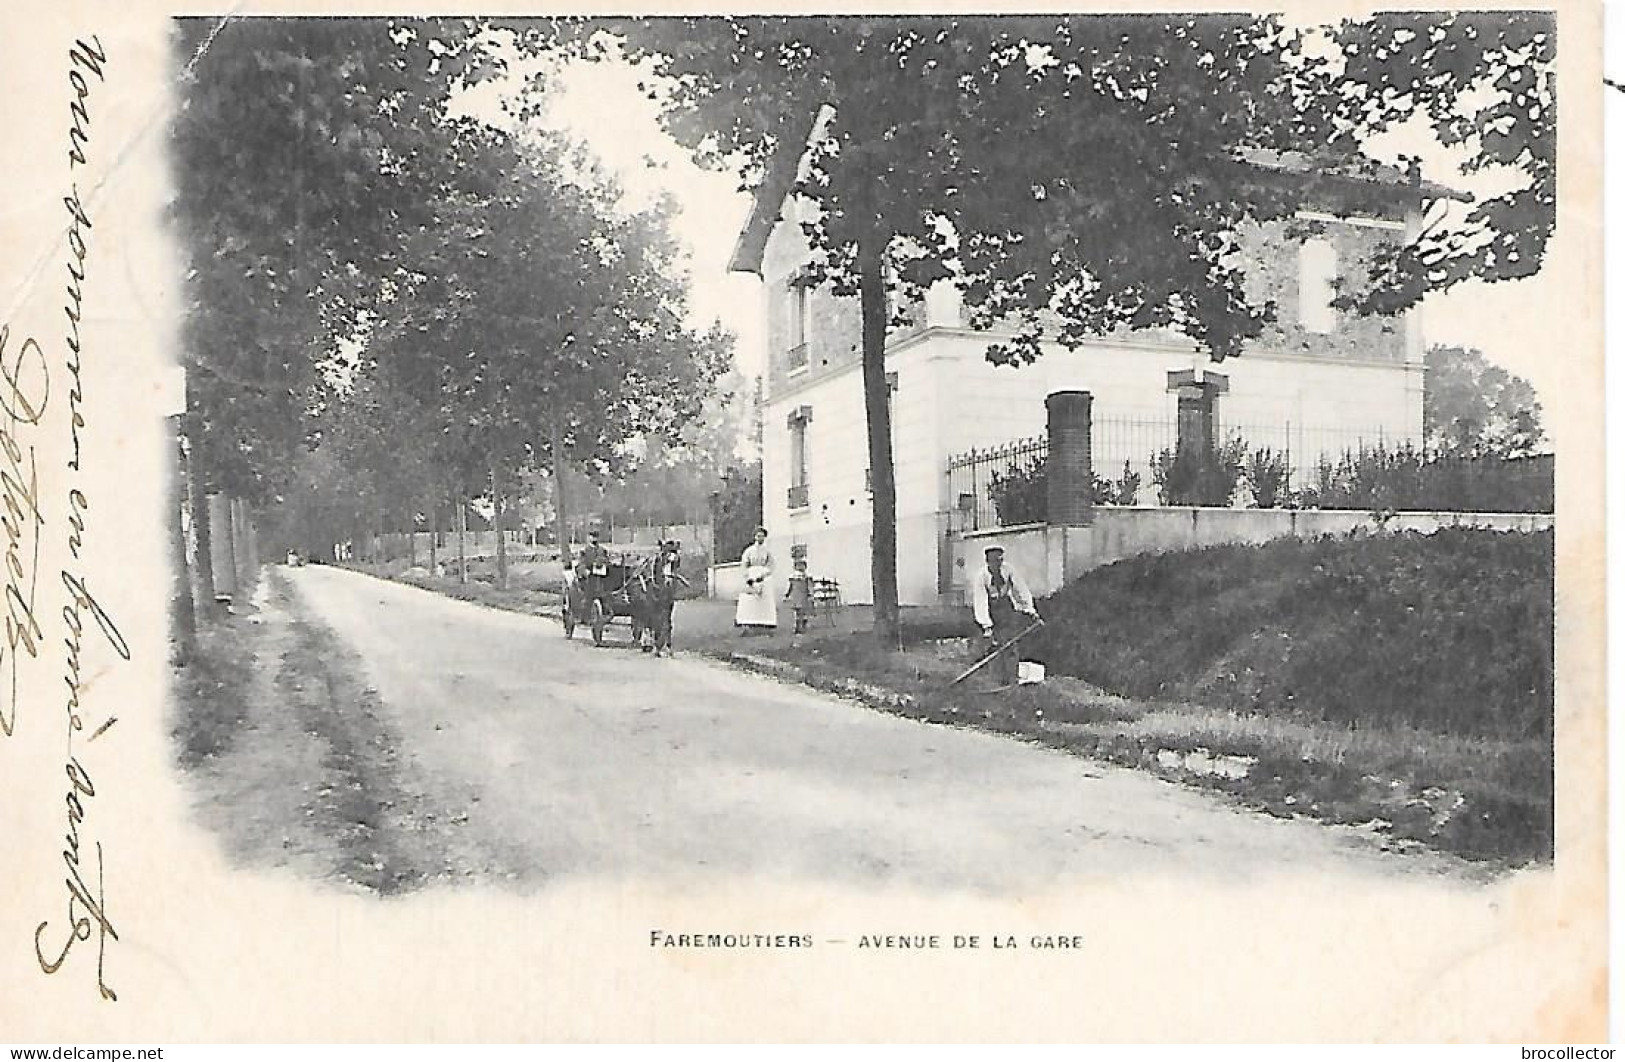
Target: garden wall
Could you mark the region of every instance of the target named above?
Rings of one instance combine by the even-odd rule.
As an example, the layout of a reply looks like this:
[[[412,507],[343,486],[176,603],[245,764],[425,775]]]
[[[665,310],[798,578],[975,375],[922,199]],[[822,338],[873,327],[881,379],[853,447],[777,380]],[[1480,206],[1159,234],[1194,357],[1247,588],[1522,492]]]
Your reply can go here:
[[[744,588],[744,573],[738,561],[732,563],[713,565],[709,568],[709,583],[708,588],[709,596],[719,598],[736,599]]]

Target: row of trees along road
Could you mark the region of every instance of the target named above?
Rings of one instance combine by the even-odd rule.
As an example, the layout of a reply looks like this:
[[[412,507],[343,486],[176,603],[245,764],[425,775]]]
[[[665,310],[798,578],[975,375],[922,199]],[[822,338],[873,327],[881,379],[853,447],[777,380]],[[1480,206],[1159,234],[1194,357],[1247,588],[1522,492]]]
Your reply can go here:
[[[172,133],[177,184],[176,217],[189,262],[186,323],[188,488],[199,543],[192,564],[201,600],[214,600],[205,495],[218,491],[280,509],[285,537],[310,546],[402,528],[481,495],[499,514],[519,476],[546,468],[561,529],[567,514],[563,468],[615,471],[625,460],[627,440],[675,438],[696,415],[731,357],[731,336],[689,328],[683,252],[669,234],[670,202],[633,210],[583,151],[514,122],[492,123],[456,114],[460,94],[507,69],[505,56],[537,50],[553,37],[550,25],[504,26],[465,20],[179,20],[175,44],[185,90]]]
[[[1536,272],[1555,221],[1554,20],[1544,13],[1401,13],[1314,29],[1248,15],[954,18],[667,18],[579,23],[570,47],[583,54],[632,58],[649,64],[648,92],[664,106],[668,129],[705,164],[735,168],[749,188],[808,148],[793,190],[815,206],[817,221],[805,224],[816,278],[861,301],[863,378],[873,493],[873,577],[876,635],[887,644],[897,636],[895,489],[883,360],[888,282],[910,297],[944,276],[957,279],[973,324],[1017,323],[1018,337],[989,349],[994,362],[1021,363],[1038,357],[1047,314],[1061,321],[1054,338],[1067,345],[1117,327],[1175,326],[1221,361],[1270,323],[1275,307],[1249,299],[1232,252],[1239,227],[1292,215],[1317,172],[1369,169],[1361,149],[1372,136],[1417,124],[1468,158],[1468,169],[1502,167],[1519,175],[1511,191],[1459,210],[1437,210],[1414,241],[1379,261],[1340,296],[1347,309],[1394,314],[1431,291],[1471,278],[1511,279]],[[1289,182],[1253,165],[1260,152],[1298,152],[1308,170]]]

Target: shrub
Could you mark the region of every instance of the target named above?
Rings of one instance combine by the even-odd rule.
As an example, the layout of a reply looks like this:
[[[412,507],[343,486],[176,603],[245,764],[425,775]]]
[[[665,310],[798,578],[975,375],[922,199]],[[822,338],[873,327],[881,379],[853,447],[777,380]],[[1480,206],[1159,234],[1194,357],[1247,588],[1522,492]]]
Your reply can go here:
[[[999,522],[1005,526],[1046,521],[1048,516],[1047,460],[1042,454],[992,474],[989,490]],[[1095,475],[1092,484],[1092,505],[1131,505],[1135,503],[1141,483],[1141,478],[1125,460],[1122,476],[1116,480]]]
[[[1552,512],[1554,491],[1552,455],[1509,459],[1492,455],[1465,457],[1448,454],[1431,454],[1408,443],[1395,447],[1364,447],[1357,452],[1346,451],[1336,463],[1324,455],[1317,464],[1315,483],[1292,499],[1305,508],[1434,511]]]
[[[1259,508],[1276,508],[1286,499],[1289,476],[1289,468],[1285,454],[1279,454],[1266,446],[1248,452],[1243,475],[1253,497],[1253,506]]]
[[[1121,477],[1115,480],[1098,476],[1094,478],[1094,492],[1093,502],[1097,505],[1119,505],[1126,506],[1135,504],[1141,482],[1141,476],[1133,470],[1129,462],[1125,460]]]
[[[1174,450],[1164,449],[1152,458],[1152,474],[1162,505],[1228,506],[1238,484],[1247,449],[1244,440],[1232,439],[1216,447],[1207,447],[1198,442],[1182,440]]]
[[[1044,521],[1048,517],[1047,480],[1044,454],[1039,454],[994,472],[991,477],[989,491],[999,523],[1006,526]]]

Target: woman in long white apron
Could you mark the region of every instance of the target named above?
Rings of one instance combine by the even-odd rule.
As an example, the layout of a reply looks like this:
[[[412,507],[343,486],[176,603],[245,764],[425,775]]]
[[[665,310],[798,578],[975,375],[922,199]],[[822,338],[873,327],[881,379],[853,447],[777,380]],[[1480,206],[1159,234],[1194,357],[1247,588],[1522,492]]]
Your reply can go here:
[[[770,631],[776,628],[776,598],[772,590],[773,558],[766,545],[766,530],[760,527],[756,530],[753,544],[746,548],[741,558],[741,567],[745,577],[745,585],[738,598],[735,623],[747,632]]]

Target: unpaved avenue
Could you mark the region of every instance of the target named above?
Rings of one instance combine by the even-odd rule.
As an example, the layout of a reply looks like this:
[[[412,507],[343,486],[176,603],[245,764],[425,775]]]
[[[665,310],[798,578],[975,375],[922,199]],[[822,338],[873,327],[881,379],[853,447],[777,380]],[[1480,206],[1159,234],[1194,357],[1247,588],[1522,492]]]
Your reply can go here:
[[[391,801],[374,826],[392,859],[534,885],[577,874],[783,875],[854,884],[924,884],[986,891],[1053,882],[1057,876],[1171,868],[1202,875],[1232,876],[1285,868],[1381,875],[1454,873],[1455,864],[1439,857],[1383,854],[1360,834],[1235,810],[1217,799],[1134,772],[996,736],[909,721],[691,657],[656,660],[622,647],[595,649],[581,636],[566,642],[557,622],[491,610],[333,568],[279,569],[303,605],[359,655],[378,696],[361,719],[399,752],[344,784]]]

